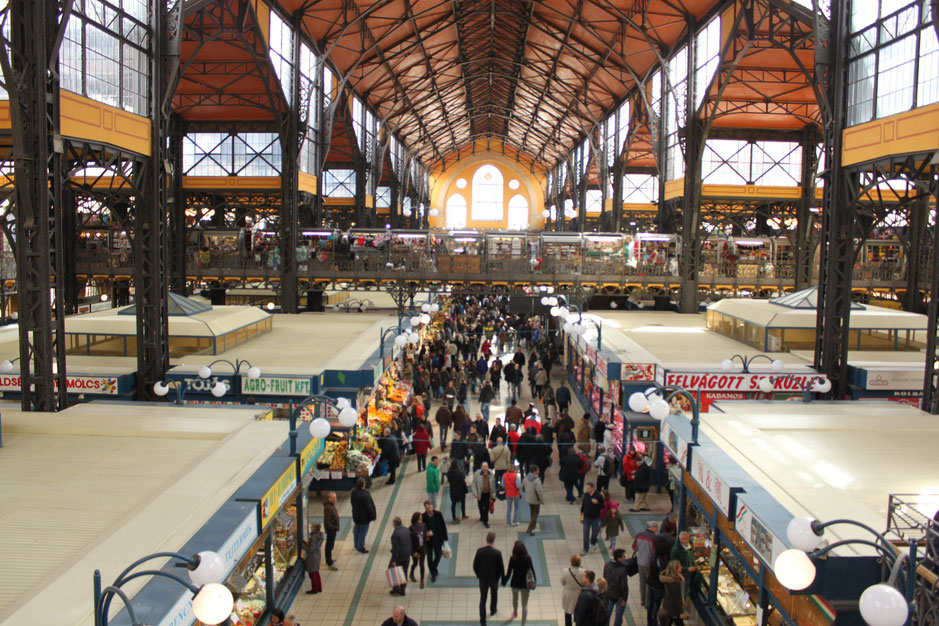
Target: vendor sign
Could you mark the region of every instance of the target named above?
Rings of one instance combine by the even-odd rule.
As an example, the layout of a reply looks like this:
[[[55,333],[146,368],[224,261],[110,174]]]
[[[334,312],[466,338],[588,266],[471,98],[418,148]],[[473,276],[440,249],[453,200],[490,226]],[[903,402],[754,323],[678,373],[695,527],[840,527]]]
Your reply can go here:
[[[241,379],[241,393],[245,395],[295,396],[307,397],[312,394],[310,377],[303,378],[289,377],[261,377],[252,379],[244,375]]]
[[[624,381],[653,381],[655,378],[655,365],[644,363],[622,363],[620,379]]]
[[[297,483],[296,469],[294,465],[290,465],[278,479],[270,489],[266,492],[261,501],[261,509],[262,529],[265,528],[277,512],[288,499]]]
[[[771,372],[759,373],[737,373],[699,372],[673,372],[666,372],[665,379],[667,385],[678,386],[690,391],[719,391],[762,392],[759,385],[761,380],[770,376],[774,377],[774,391],[801,391],[812,379],[827,378],[821,374],[812,373],[804,374],[780,374]]]
[[[119,380],[117,376],[66,376],[67,393],[74,394],[117,395],[124,390],[119,388]],[[0,380],[0,391],[21,391],[21,377],[17,375],[1,375]],[[53,378],[54,384],[58,387],[58,378]]]
[[[683,468],[687,466],[688,446],[688,442],[680,435],[677,432],[668,421],[663,421],[661,429],[660,439]]]
[[[695,454],[693,461],[691,471],[693,478],[712,500],[725,516],[730,517],[730,486],[712,468],[709,464],[701,459],[699,454]]]
[[[746,503],[742,502],[738,496],[735,528],[740,536],[760,557],[764,563],[771,567],[780,553],[788,548],[783,541],[768,529],[765,524],[756,517]]]

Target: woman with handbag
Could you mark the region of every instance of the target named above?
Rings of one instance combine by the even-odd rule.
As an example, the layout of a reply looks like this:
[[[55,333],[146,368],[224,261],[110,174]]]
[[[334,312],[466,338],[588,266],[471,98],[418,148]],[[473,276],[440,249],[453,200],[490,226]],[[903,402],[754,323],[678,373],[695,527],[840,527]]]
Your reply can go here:
[[[422,590],[425,586],[425,561],[427,537],[426,538],[427,528],[423,522],[421,512],[415,512],[412,516],[409,528],[411,540],[412,560],[410,568],[409,577],[410,581],[417,583],[414,574],[415,570],[419,565],[420,575],[420,587]]]
[[[518,539],[514,545],[502,582],[503,587],[509,581],[512,592],[513,612],[513,618],[518,617],[518,606],[519,596],[521,596],[522,611],[521,626],[525,626],[527,619],[527,607],[530,591],[535,588],[536,580],[532,560],[523,542]]]
[[[573,614],[580,594],[583,587],[582,581],[584,576],[585,571],[581,568],[582,559],[580,554],[573,554],[570,559],[570,567],[563,569],[560,575],[562,590],[562,605],[565,615],[565,626],[572,626],[573,622]]]

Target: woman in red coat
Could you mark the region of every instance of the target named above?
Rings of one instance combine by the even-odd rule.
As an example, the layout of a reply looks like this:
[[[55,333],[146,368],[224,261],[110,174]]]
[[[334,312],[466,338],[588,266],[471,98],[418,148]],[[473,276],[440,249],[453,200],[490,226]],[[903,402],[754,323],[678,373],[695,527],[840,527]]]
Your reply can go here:
[[[413,435],[413,445],[415,453],[417,457],[418,467],[418,473],[426,469],[426,456],[431,447],[431,439],[427,431],[423,422],[420,422],[417,428]]]
[[[625,488],[626,500],[628,501],[632,499],[634,495],[633,484],[635,473],[638,468],[638,455],[635,449],[630,449],[623,459],[623,484]]]

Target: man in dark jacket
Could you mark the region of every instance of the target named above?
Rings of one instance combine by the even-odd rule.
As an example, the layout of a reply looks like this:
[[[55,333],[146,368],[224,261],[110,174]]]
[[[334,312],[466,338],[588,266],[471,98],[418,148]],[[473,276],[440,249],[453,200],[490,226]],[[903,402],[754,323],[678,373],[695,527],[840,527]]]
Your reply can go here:
[[[337,497],[335,492],[329,492],[324,503],[324,522],[323,527],[326,535],[324,551],[326,564],[329,570],[334,571],[338,570],[332,557],[332,551],[335,544],[335,539],[340,527],[340,521],[336,506]]]
[[[566,501],[572,505],[576,501],[573,492],[574,486],[578,479],[581,462],[579,457],[572,448],[567,448],[567,454],[562,457],[560,461],[559,477],[564,486],[566,493]]]
[[[350,496],[353,522],[353,530],[354,546],[357,551],[364,553],[369,552],[365,545],[366,536],[371,522],[376,520],[376,509],[371,495],[365,488],[365,478],[358,478]]]
[[[479,581],[480,595],[479,612],[481,626],[485,626],[487,622],[486,609],[487,595],[491,594],[490,607],[490,616],[494,616],[497,612],[497,596],[499,583],[505,574],[505,567],[501,552],[493,546],[496,536],[494,532],[488,532],[486,538],[486,545],[477,550],[473,563],[473,571]]]
[[[571,394],[565,383],[563,381],[555,393],[555,401],[558,407],[558,411],[561,413],[565,412],[569,406],[571,401]]]
[[[529,469],[529,465],[535,441],[534,429],[531,428],[524,431],[519,440],[516,457],[521,466],[523,472],[527,473]]]
[[[490,416],[490,407],[491,403],[494,398],[494,390],[491,384],[488,380],[485,380],[482,385],[479,394],[480,410],[485,420],[488,420]]]
[[[436,582],[438,571],[438,566],[442,556],[442,547],[444,542],[448,540],[448,534],[444,518],[441,512],[435,510],[433,505],[429,500],[424,502],[424,507],[425,511],[422,515],[422,521],[426,527],[427,547],[427,560],[431,577],[431,583]]]
[[[595,573],[588,569],[584,574],[581,582],[581,590],[576,603],[573,616],[576,626],[599,626],[605,616],[605,611],[600,593],[595,581]]]
[[[635,502],[630,511],[635,512],[652,510],[648,507],[647,500],[647,495],[650,489],[651,477],[651,459],[645,456],[639,463],[633,479],[633,487],[635,494]]]
[[[505,416],[505,421],[507,425],[510,424],[521,425],[524,420],[524,414],[521,408],[517,406],[515,400],[513,399],[510,406],[506,409]]]
[[[621,626],[625,609],[628,601],[628,576],[626,570],[626,551],[620,547],[613,552],[613,559],[604,565],[603,576],[608,584],[606,595],[608,601],[607,614],[607,624],[615,608],[615,617],[613,626]]]
[[[385,428],[381,439],[379,443],[382,458],[388,462],[389,476],[386,484],[390,485],[395,483],[396,477],[396,471],[401,459],[397,436],[393,434],[390,428]]]
[[[396,566],[400,566],[405,573],[411,558],[412,550],[410,534],[408,528],[402,526],[402,521],[400,517],[393,518],[393,532],[391,538],[391,559],[388,568],[390,569]],[[391,595],[399,595],[404,596],[407,582],[406,576],[402,576],[400,585],[394,586],[390,592]]]
[[[545,441],[542,435],[535,435],[535,440],[533,444],[529,459],[530,463],[530,468],[536,465],[539,469],[542,483],[551,461],[551,448]]]
[[[485,442],[488,438],[490,429],[487,421],[484,420],[482,414],[478,414],[473,424],[473,427],[481,442]]]
[[[452,461],[460,465],[461,468],[465,473],[467,469],[466,460],[469,455],[469,451],[467,447],[467,443],[463,441],[462,433],[455,429],[454,433],[451,448],[450,456]]]
[[[438,425],[440,433],[440,443],[441,451],[446,451],[446,439],[448,431],[452,424],[452,415],[445,403],[440,406],[435,415],[435,420]]]
[[[393,609],[392,616],[384,621],[381,626],[418,626],[417,622],[413,619],[407,616],[406,612],[403,606],[398,606]]]
[[[581,512],[583,520],[583,554],[586,555],[589,551],[591,546],[596,546],[600,531],[601,521],[600,517],[604,504],[604,499],[602,495],[596,491],[594,483],[588,482],[585,487],[585,492],[581,508]]]

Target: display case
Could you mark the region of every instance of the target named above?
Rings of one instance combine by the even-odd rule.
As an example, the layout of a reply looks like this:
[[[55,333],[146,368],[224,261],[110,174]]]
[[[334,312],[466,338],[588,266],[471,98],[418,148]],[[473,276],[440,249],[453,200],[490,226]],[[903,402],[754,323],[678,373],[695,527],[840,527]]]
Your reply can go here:
[[[258,622],[266,608],[266,577],[264,540],[260,539],[254,547],[234,569],[225,583],[230,588],[238,592],[231,618],[231,624],[241,626],[252,626]]]
[[[277,514],[272,522],[273,548],[272,558],[274,569],[274,580],[275,594],[279,594],[285,574],[296,561],[299,553],[298,542],[296,497],[291,497],[288,505]]]

